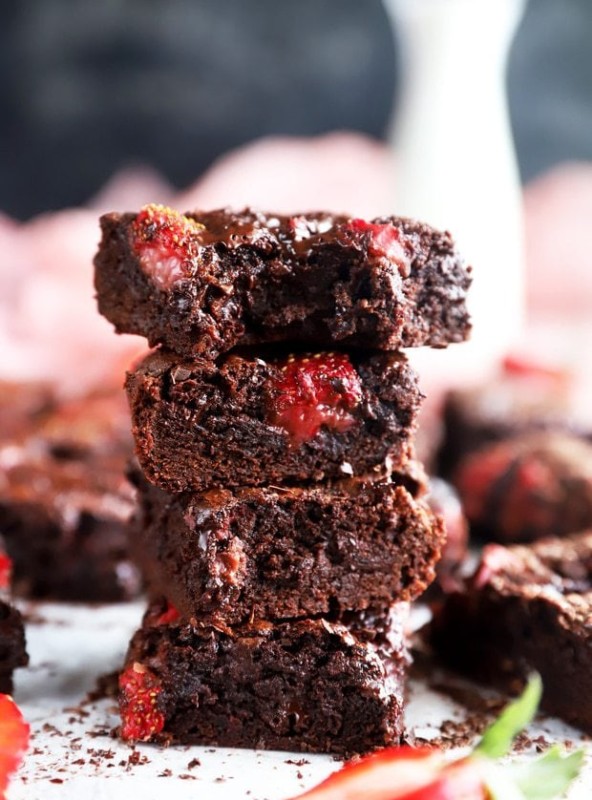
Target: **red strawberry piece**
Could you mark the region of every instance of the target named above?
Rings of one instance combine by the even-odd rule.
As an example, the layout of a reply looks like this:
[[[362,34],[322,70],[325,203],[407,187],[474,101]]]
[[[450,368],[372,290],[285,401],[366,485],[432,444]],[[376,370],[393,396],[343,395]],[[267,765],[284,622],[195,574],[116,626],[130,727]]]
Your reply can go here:
[[[156,625],[164,625],[173,623],[179,620],[180,616],[179,612],[175,606],[169,601],[167,601],[167,607],[163,613],[156,619]]]
[[[0,589],[5,589],[9,588],[12,570],[12,561],[6,553],[0,551]]]
[[[158,704],[158,697],[161,691],[161,687],[156,677],[141,664],[136,662],[121,673],[119,680],[120,695],[119,699],[120,713],[122,721],[121,730],[121,737],[127,741],[146,741],[164,729],[165,718]]]
[[[19,766],[29,743],[29,736],[30,730],[19,709],[10,696],[0,693],[0,800],[4,800],[6,789],[8,785],[10,776],[14,773]]]
[[[199,235],[205,230],[204,226],[168,207],[157,205],[147,205],[139,212],[132,224],[132,246],[139,258],[144,271],[162,290],[168,290],[177,282],[191,275],[192,263],[199,246]]]
[[[270,417],[272,424],[282,427],[289,433],[295,443],[299,444],[314,437],[323,425],[341,432],[350,427],[354,420],[351,412],[362,399],[362,391],[359,377],[347,355],[342,353],[319,353],[315,355],[292,356],[280,365],[280,374],[272,386],[272,407]]]
[[[400,240],[400,231],[392,224],[384,224],[370,223],[360,219],[353,219],[345,228],[355,235],[366,238],[369,255],[381,258],[385,258],[396,263],[402,276],[408,276],[410,266],[408,256]]]
[[[301,796],[302,800],[385,800],[485,800],[486,795],[478,762],[465,759],[447,764],[441,753],[434,749],[402,747],[387,749],[356,762],[348,764],[319,785]]]
[[[562,384],[569,382],[570,376],[567,371],[556,368],[521,357],[509,355],[504,358],[502,364],[502,369],[507,375],[521,378],[547,381],[552,384]]]

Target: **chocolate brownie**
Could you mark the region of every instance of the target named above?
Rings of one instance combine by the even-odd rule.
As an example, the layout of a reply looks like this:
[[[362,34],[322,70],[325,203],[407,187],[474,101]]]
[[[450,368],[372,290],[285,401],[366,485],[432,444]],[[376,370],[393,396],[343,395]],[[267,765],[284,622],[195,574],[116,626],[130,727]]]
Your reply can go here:
[[[31,460],[26,453],[20,459],[15,447],[0,449],[0,463],[5,467],[0,473],[0,533],[4,546],[14,563],[12,588],[17,595],[33,598],[106,602],[125,600],[139,592],[139,576],[128,555],[127,522],[133,509],[132,492],[122,476],[100,470],[97,463],[71,462],[62,464],[52,461]]]
[[[12,694],[13,686],[12,676],[15,669],[28,665],[28,656],[26,652],[24,629],[22,618],[18,610],[7,602],[0,599],[0,693]]]
[[[409,219],[388,216],[371,222],[323,213],[286,216],[245,210],[238,213],[227,210],[183,214],[154,204],[135,214],[108,214],[101,217],[102,240],[95,262],[95,281],[99,310],[120,332],[145,335],[151,345],[162,344],[181,355],[213,357],[238,345],[283,341],[303,341],[325,349],[338,345],[386,350],[422,345],[441,347],[467,339],[471,327],[465,301],[471,273],[458,254],[450,235]]]
[[[543,432],[497,443],[468,456],[457,468],[453,478],[474,534],[484,539],[505,542],[524,542],[553,535],[559,536],[579,531],[592,526],[592,444],[571,435],[557,432]]]
[[[415,374],[402,355],[384,353],[365,357],[338,353],[283,355],[259,351],[222,356],[217,364],[207,359],[183,360],[169,352],[154,351],[129,374],[126,385],[132,413],[136,451],[146,478],[169,491],[200,490],[303,482],[385,471],[385,460],[391,469],[403,470],[409,461],[412,437],[421,398]]]
[[[69,400],[54,399],[52,406],[40,413],[0,448],[0,537],[13,561],[13,590],[19,595],[42,599],[94,601],[121,601],[139,592],[139,574],[128,555],[127,523],[134,504],[133,490],[123,476],[133,448],[128,410],[124,391],[95,391]]]
[[[165,605],[157,603],[150,607],[142,626],[132,639],[120,680],[121,735],[125,740],[256,748],[310,752],[330,752],[347,755],[399,743],[403,732],[404,679],[408,658],[402,629],[406,603],[376,618],[363,613],[349,615],[347,624],[320,619],[299,620],[274,624],[257,622],[229,633],[212,628],[198,628],[179,620],[171,621],[172,613]]]
[[[496,377],[478,387],[453,390],[446,395],[443,410],[443,436],[437,457],[437,472],[448,479],[466,455],[492,443],[543,430],[561,430],[591,439],[592,432],[575,409],[571,377],[567,372],[512,358],[505,358]]]
[[[42,599],[97,601],[120,601],[137,594],[139,587],[139,576],[128,555],[127,524],[134,506],[132,490],[119,468],[114,469],[107,460],[63,460],[32,452],[26,445],[10,444],[0,448],[0,535],[7,553],[14,563],[12,589],[18,595]]]
[[[140,492],[140,512],[132,530],[132,546],[155,593],[167,595],[184,617],[225,628],[252,619],[270,620],[323,614],[336,609],[357,609],[416,598],[432,581],[444,534],[440,519],[435,517],[421,501],[414,500],[405,487],[390,482],[346,480],[335,484],[300,488],[267,487],[230,491],[214,490],[200,494],[170,494],[146,484]]]
[[[592,532],[587,532],[563,539],[548,539],[529,546],[488,545],[485,549],[476,573],[467,583],[464,592],[450,595],[436,613],[428,634],[432,644],[445,663],[466,675],[511,690],[519,687],[524,678],[534,669],[542,675],[544,690],[542,705],[548,711],[592,733]]]

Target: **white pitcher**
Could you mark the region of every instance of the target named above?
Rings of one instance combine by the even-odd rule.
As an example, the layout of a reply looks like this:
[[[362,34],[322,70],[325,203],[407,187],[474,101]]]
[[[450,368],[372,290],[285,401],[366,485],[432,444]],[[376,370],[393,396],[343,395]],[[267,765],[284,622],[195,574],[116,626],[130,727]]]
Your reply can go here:
[[[423,351],[413,355],[424,375],[451,375],[456,362],[476,380],[519,338],[523,313],[522,198],[506,102],[505,71],[508,49],[525,5],[524,0],[384,0],[393,21],[401,54],[402,80],[400,98],[389,136],[396,156],[396,176],[393,195],[393,212],[418,218],[451,231],[474,271],[469,303],[473,318],[474,328],[471,345],[449,348],[446,354]]]

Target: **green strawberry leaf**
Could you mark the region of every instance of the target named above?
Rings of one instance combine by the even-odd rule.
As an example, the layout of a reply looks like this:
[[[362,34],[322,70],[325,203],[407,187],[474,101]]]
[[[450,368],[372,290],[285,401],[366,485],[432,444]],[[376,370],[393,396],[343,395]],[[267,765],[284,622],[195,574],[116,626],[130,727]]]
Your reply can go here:
[[[475,749],[474,753],[494,759],[502,757],[508,753],[510,749],[515,736],[529,724],[535,716],[542,694],[542,683],[540,675],[533,672],[521,696],[506,707],[498,718],[485,732],[481,740]]]
[[[510,771],[514,783],[520,790],[526,800],[551,800],[563,794],[581,770],[585,755],[584,750],[578,750],[566,756],[559,747],[555,746],[548,750],[546,754],[540,758],[512,764],[506,768]]]

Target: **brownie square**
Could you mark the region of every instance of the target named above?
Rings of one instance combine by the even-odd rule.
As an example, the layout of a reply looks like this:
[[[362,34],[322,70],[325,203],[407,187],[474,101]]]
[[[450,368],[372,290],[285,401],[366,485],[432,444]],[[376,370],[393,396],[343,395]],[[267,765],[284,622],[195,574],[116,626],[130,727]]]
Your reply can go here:
[[[160,206],[147,206],[138,213],[108,214],[101,217],[102,239],[95,261],[95,281],[99,310],[120,332],[146,336],[151,345],[162,344],[181,355],[214,357],[236,346],[283,341],[311,343],[323,349],[341,346],[389,350],[421,345],[441,347],[467,339],[471,325],[465,302],[471,271],[464,265],[449,234],[412,220],[389,216],[368,222],[324,213],[289,216],[244,210],[238,213],[226,210],[182,214]]]
[[[98,393],[58,403],[18,437],[0,446],[0,538],[13,563],[12,589],[16,594],[30,598],[84,601],[121,601],[136,595],[140,589],[139,575],[128,554],[127,525],[134,506],[134,491],[123,475],[132,448],[128,412],[123,391],[116,394]]]
[[[544,709],[592,733],[592,551],[592,532],[586,532],[563,539],[548,539],[529,546],[487,545],[476,571],[462,592],[451,594],[436,612],[427,635],[439,656],[447,665],[473,678],[511,690],[518,689],[532,669],[541,673],[544,689],[542,704]]]
[[[347,621],[336,622],[320,619],[246,625],[231,632],[195,626],[179,620],[170,622],[170,607],[158,602],[151,605],[138,632],[133,636],[120,679],[120,708],[122,719],[120,731],[123,739],[309,752],[328,752],[347,755],[399,743],[403,733],[403,710],[405,673],[408,659],[403,630],[407,609],[406,603],[374,616],[367,613],[350,614]]]
[[[479,386],[452,390],[445,397],[443,412],[443,435],[437,458],[439,474],[450,478],[460,463],[467,455],[496,442],[542,431],[562,431],[592,439],[590,429],[575,408],[571,378],[566,372],[507,357],[494,378]]]
[[[403,355],[385,353],[366,356],[345,353],[297,354],[270,352],[260,349],[222,356],[217,363],[207,359],[185,360],[165,350],[150,353],[127,377],[126,386],[131,407],[137,456],[148,480],[170,491],[202,491],[208,489],[293,484],[386,471],[385,461],[392,470],[406,471],[411,455],[411,441],[422,396],[416,376]]]
[[[416,598],[432,582],[444,535],[441,520],[433,515],[422,501],[415,500],[406,488],[389,481],[348,481],[299,489],[272,487],[224,491],[170,494],[145,483],[139,494],[140,512],[131,530],[132,546],[155,593],[167,595],[185,618],[211,623],[225,629],[252,619],[269,620],[325,614],[333,610],[358,609]]]
[[[0,600],[0,693],[12,694],[13,686],[13,673],[16,668],[28,665],[28,656],[26,652],[24,629],[22,618],[18,610],[4,600]]]
[[[546,431],[514,438],[485,447],[462,460],[453,476],[473,534],[483,539],[506,543],[531,541],[549,536],[562,536],[592,527],[592,443],[569,434],[556,431]]]

